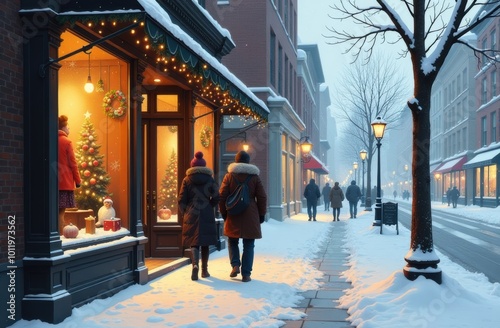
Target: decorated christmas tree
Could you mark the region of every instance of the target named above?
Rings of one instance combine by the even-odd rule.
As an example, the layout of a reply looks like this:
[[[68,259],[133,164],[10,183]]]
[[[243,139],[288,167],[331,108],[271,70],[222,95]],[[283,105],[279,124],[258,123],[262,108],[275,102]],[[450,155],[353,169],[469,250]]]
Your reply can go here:
[[[177,173],[178,169],[177,164],[177,156],[174,150],[173,150],[163,178],[161,182],[161,189],[159,195],[159,199],[158,208],[162,208],[164,206],[171,210],[172,214],[177,214]]]
[[[100,155],[99,150],[101,146],[97,142],[94,126],[90,120],[90,113],[85,113],[85,119],[80,132],[80,139],[77,144],[76,157],[82,182],[81,187],[75,190],[75,199],[79,209],[92,209],[96,215],[98,210],[102,205],[103,199],[107,196],[112,196],[106,191],[111,179],[104,168],[104,155]]]

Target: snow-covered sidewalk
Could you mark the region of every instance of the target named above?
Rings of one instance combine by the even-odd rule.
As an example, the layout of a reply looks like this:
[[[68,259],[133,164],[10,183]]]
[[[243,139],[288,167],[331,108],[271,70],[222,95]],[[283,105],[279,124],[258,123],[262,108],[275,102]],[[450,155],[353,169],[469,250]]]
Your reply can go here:
[[[293,308],[302,298],[300,292],[319,288],[322,273],[311,264],[320,245],[328,237],[328,229],[331,224],[331,212],[321,212],[322,206],[318,206],[318,222],[308,222],[306,214],[300,214],[281,222],[270,220],[262,225],[264,238],[256,241],[254,269],[251,282],[242,284],[240,277],[233,279],[229,277],[230,267],[228,260],[227,249],[211,254],[209,265],[211,277],[197,281],[190,281],[190,266],[186,266],[159,278],[143,286],[135,285],[108,299],[98,300],[73,310],[73,314],[57,327],[232,327],[280,327],[285,324],[283,320],[297,320],[305,314]],[[387,228],[385,234],[380,236],[378,227],[372,227],[373,212],[360,211],[357,219],[349,220],[345,247],[350,253],[350,269],[343,273],[354,285],[340,300],[340,307],[347,308],[353,322],[360,328],[386,327],[496,327],[500,321],[500,284],[490,284],[484,275],[467,271],[438,253],[441,260],[440,266],[443,271],[443,285],[438,285],[421,277],[412,283],[405,279],[402,272],[410,238],[409,231],[401,226],[399,235]],[[493,233],[499,233],[499,226],[500,210],[474,207],[460,207],[454,211],[465,216],[472,212],[476,220],[483,218],[497,228]],[[46,323],[22,320],[11,326],[35,328],[55,326]],[[347,206],[343,206],[341,220],[347,220]]]

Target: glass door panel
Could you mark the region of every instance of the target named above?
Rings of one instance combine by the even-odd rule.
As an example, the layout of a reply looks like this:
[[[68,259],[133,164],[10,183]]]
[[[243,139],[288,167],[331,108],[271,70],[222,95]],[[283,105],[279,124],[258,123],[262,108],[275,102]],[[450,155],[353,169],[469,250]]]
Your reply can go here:
[[[177,147],[178,143],[178,127],[175,125],[167,125],[165,126],[156,126],[156,133],[157,147],[156,166],[157,170],[156,175],[156,187],[155,189],[158,193],[156,222],[161,224],[166,223],[178,223],[177,206],[178,184],[178,160],[179,156]]]

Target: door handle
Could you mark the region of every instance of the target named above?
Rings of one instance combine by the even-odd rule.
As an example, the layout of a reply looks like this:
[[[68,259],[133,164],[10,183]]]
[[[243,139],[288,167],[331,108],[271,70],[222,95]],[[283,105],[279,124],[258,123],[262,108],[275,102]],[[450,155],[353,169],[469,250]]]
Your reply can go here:
[[[152,200],[152,210],[155,211],[156,211],[156,191],[151,192],[153,193]]]
[[[149,190],[147,190],[146,193],[146,210],[150,211],[148,210],[150,209],[149,202]]]

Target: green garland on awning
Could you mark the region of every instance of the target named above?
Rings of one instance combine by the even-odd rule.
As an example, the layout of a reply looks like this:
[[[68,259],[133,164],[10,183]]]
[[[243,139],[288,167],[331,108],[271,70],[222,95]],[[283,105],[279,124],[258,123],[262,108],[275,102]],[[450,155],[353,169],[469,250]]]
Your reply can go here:
[[[242,105],[247,107],[264,119],[267,120],[268,114],[265,110],[249,97],[239,88],[234,85],[226,78],[217,71],[210,67],[204,69],[200,59],[197,54],[196,54],[182,43],[172,36],[155,22],[146,18],[145,31],[151,39],[153,45],[157,46],[161,44],[166,44],[166,49],[161,50],[157,49],[161,54],[173,56],[189,66],[192,71],[203,76],[205,81],[210,81],[214,84],[219,86],[222,91],[228,91],[231,97],[239,101]]]
[[[203,76],[205,85],[210,82],[217,86],[223,91],[228,91],[229,95],[243,106],[245,106],[265,120],[267,121],[268,113],[263,107],[258,104],[219,72],[211,67],[204,68],[204,61],[183,43],[174,37],[166,30],[155,21],[147,16],[144,12],[139,13],[115,14],[100,14],[64,15],[58,15],[57,19],[60,24],[66,24],[73,25],[77,22],[98,24],[101,20],[124,22],[138,20],[140,21],[145,20],[145,31],[151,40],[151,44],[156,47],[158,52],[168,56],[173,56],[179,61],[187,65],[193,73]],[[165,44],[165,49],[161,50],[158,48],[160,44]]]

